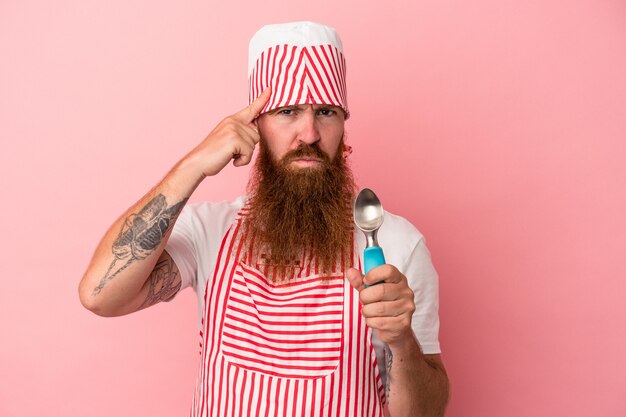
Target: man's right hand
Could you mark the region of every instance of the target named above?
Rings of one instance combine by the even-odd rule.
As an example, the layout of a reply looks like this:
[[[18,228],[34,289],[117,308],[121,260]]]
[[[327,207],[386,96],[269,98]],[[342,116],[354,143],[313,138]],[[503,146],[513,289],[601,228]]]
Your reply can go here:
[[[250,162],[256,145],[260,139],[257,127],[254,121],[271,96],[271,87],[267,87],[255,101],[240,111],[223,119],[203,141],[185,157],[188,163],[197,168],[202,178],[218,174],[232,159],[234,166],[238,167],[246,165]]]

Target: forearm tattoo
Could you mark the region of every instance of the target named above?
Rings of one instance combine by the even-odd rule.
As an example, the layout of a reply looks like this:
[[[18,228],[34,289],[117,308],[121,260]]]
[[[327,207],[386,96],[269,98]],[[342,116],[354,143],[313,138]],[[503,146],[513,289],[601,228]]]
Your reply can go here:
[[[387,400],[389,399],[390,386],[391,378],[391,371],[393,359],[393,355],[390,348],[387,346],[385,346],[385,356],[386,370],[385,393]]]
[[[134,213],[127,217],[117,238],[112,247],[114,258],[107,271],[97,287],[93,291],[92,295],[98,295],[107,283],[135,261],[144,259],[148,256],[159,246],[174,220],[189,198],[186,198],[174,205],[167,207],[166,197],[159,193],[143,207],[139,213]]]
[[[166,256],[165,259],[159,260],[149,278],[149,287],[146,299],[139,308],[140,309],[148,307],[161,301],[168,301],[176,294],[181,284],[179,271],[170,256]]]

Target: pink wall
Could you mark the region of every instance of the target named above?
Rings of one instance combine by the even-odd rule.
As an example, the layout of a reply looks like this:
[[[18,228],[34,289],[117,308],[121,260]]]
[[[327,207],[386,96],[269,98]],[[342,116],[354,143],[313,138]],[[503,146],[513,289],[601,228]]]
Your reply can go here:
[[[626,5],[622,0],[470,1],[382,2],[289,2],[54,1],[5,0],[0,3],[0,176],[2,184],[2,289],[0,293],[0,416],[184,416],[189,410],[197,358],[194,294],[189,291],[175,302],[122,318],[102,320],[80,307],[76,286],[95,246],[106,227],[221,119],[245,105],[247,41],[261,24],[300,19],[323,21],[339,29],[346,48],[354,167],[361,185],[376,189],[388,209],[410,218],[425,233],[441,278],[441,339],[454,393],[448,417],[625,416],[626,285]],[[248,170],[229,168],[216,181],[204,183],[193,199],[232,197],[242,192]]]

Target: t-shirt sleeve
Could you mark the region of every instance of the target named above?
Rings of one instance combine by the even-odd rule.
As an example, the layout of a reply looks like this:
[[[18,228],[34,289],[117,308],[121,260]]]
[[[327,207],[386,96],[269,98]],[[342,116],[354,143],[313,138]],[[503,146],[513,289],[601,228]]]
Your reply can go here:
[[[441,353],[438,335],[439,331],[438,300],[438,275],[432,263],[430,253],[426,245],[423,237],[420,238],[408,257],[404,266],[403,270],[407,278],[409,285],[414,292],[416,309],[412,318],[412,327],[424,354],[436,354]]]
[[[174,225],[173,230],[167,243],[165,249],[172,258],[178,269],[181,276],[182,281],[180,290],[190,287],[196,288],[198,265],[196,255],[197,254],[193,230],[193,212],[189,207],[185,207],[182,211]]]

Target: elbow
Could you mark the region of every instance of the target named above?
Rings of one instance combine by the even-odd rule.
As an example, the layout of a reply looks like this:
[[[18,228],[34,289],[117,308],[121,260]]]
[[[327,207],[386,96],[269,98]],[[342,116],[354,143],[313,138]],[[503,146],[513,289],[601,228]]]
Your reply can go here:
[[[116,317],[122,315],[111,310],[106,308],[107,307],[101,304],[103,303],[99,303],[94,300],[95,297],[90,294],[85,296],[81,295],[80,298],[81,304],[88,310],[97,315],[101,317]]]
[[[113,312],[107,309],[106,306],[94,291],[94,290],[89,289],[85,282],[87,281],[84,277],[79,286],[78,291],[79,295],[79,299],[84,308],[99,316],[104,317],[112,317],[117,316]]]
[[[101,304],[97,302],[96,298],[93,294],[85,292],[79,291],[79,297],[80,301],[84,308],[99,316],[104,317],[108,317],[105,310],[101,305]]]

